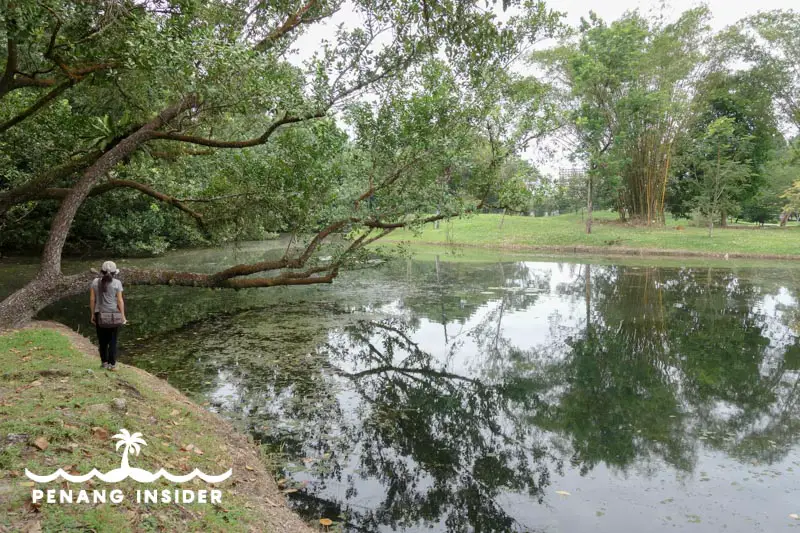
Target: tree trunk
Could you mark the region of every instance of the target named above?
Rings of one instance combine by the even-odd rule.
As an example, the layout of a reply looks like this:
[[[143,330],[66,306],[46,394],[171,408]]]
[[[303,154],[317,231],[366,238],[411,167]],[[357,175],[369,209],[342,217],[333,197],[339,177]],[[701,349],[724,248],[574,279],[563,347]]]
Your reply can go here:
[[[591,265],[586,263],[585,268],[585,304],[586,324],[587,334],[591,326]]]
[[[88,283],[94,277],[90,272],[73,276],[64,276],[61,272],[61,254],[76,213],[95,185],[101,179],[121,161],[132,154],[145,142],[152,139],[154,132],[169,122],[182,112],[197,103],[197,96],[188,96],[179,103],[165,109],[155,118],[122,140],[113,148],[101,156],[82,173],[81,177],[63,200],[52,222],[41,260],[40,270],[36,277],[23,288],[15,292],[0,303],[0,328],[19,326],[30,320],[40,311],[49,305],[61,299],[88,289]]]
[[[712,237],[713,226],[714,224],[713,219],[713,215],[709,217],[708,226],[709,233],[709,237]]]
[[[237,289],[280,286],[331,283],[338,274],[338,267],[313,267],[301,272],[296,271],[286,272],[269,277],[242,277],[255,273],[283,268],[274,261],[239,265],[213,274],[166,270],[144,269],[126,269],[119,278],[127,285],[174,286]],[[91,271],[69,276],[41,271],[38,275],[24,287],[0,302],[0,329],[20,326],[33,318],[42,309],[64,298],[83,293],[88,297],[90,284],[98,273]]]
[[[48,306],[62,299],[85,292],[88,296],[89,286],[95,275],[90,272],[69,276],[42,272],[30,282],[0,302],[0,329],[18,327],[23,325],[36,316],[36,314]],[[87,319],[89,314],[87,296]]]
[[[787,212],[782,212],[780,218],[780,227],[785,227],[787,223],[790,214]]]
[[[46,244],[42,255],[41,272],[51,275],[61,274],[61,254],[75,216],[80,206],[85,200],[96,183],[121,161],[135,152],[140,145],[153,138],[154,132],[166,124],[183,111],[194,105],[197,101],[197,97],[189,96],[179,103],[165,109],[155,118],[121,141],[112,149],[104,154],[93,164],[86,169],[79,180],[64,199],[53,220]]]
[[[587,234],[591,234],[592,228],[592,221],[593,223],[592,212],[593,207],[592,200],[592,178],[590,173],[587,177],[587,209],[586,232]]]
[[[719,226],[725,228],[723,227],[727,227],[727,214],[726,210],[723,209],[720,216],[720,222]]]

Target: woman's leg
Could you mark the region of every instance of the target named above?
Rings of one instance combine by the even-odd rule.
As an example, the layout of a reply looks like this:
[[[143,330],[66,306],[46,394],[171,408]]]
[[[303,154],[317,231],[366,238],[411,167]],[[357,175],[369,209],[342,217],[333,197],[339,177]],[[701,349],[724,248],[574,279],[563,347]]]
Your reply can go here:
[[[117,340],[119,328],[110,328],[107,330],[109,333],[109,339],[107,357],[107,363],[113,366],[116,364],[117,344]]]
[[[107,329],[99,327],[99,325],[96,325],[96,331],[98,339],[98,346],[101,359],[102,363],[107,363],[108,342],[108,338]],[[97,324],[97,318],[98,313],[96,313],[95,316],[96,323]]]

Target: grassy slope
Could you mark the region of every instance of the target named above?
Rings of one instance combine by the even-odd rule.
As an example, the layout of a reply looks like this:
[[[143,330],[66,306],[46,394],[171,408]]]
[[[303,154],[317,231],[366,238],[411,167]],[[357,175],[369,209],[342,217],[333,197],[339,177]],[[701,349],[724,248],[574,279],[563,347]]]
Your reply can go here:
[[[92,531],[305,531],[305,526],[279,503],[281,497],[271,480],[264,482],[269,476],[257,450],[225,422],[191,402],[160,380],[138,369],[121,365],[116,374],[99,369],[99,357],[87,357],[88,342],[78,350],[65,332],[49,329],[27,329],[0,335],[0,509],[0,530]],[[25,468],[42,475],[59,468],[85,473],[94,468],[104,472],[119,466],[120,456],[109,437],[122,428],[143,433],[146,443],[139,456],[131,456],[131,464],[154,472],[162,467],[175,473],[186,473],[195,468],[214,475],[234,466],[234,475],[220,486],[223,492],[221,507],[208,504],[135,504],[135,489],[177,488],[210,489],[200,480],[177,485],[166,482],[142,485],[130,480],[110,485],[99,481],[70,486],[73,490],[122,488],[126,497],[121,505],[74,505],[43,504],[36,510],[29,504],[32,484],[24,475]],[[110,407],[113,398],[123,398],[128,405],[125,413]],[[8,434],[26,434],[23,442],[9,443]],[[44,451],[32,443],[42,437],[49,443]],[[55,481],[37,488],[61,488]]]
[[[654,250],[680,250],[714,254],[737,253],[757,255],[775,255],[800,256],[800,227],[795,225],[787,228],[744,226],[727,229],[715,229],[712,238],[708,237],[707,229],[688,226],[685,221],[668,220],[666,227],[637,227],[616,223],[616,213],[598,212],[592,235],[587,235],[580,215],[571,214],[549,217],[506,216],[501,225],[502,215],[484,214],[443,223],[435,230],[432,225],[427,225],[419,236],[407,231],[398,231],[390,235],[387,240],[434,244],[460,244],[506,248],[591,246],[611,253],[626,248]],[[684,225],[684,230],[675,230],[677,225]]]

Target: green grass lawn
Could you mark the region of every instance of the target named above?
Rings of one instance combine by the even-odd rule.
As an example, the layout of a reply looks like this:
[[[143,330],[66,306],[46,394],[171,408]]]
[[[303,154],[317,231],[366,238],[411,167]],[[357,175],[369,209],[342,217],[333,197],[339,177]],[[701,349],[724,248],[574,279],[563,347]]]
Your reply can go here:
[[[185,473],[197,468],[210,474],[220,474],[232,466],[232,445],[206,412],[177,394],[158,390],[160,380],[124,364],[114,373],[100,369],[99,358],[90,357],[75,348],[65,334],[49,329],[27,329],[0,335],[0,531],[266,531],[265,515],[258,511],[259,501],[248,495],[248,478],[266,474],[255,450],[249,451],[257,457],[238,473],[234,465],[235,492],[229,479],[219,487],[224,492],[221,504],[136,504],[135,489],[209,489],[206,484],[195,480],[178,486],[162,480],[144,486],[131,480],[110,484],[97,480],[69,486],[66,482],[35,484],[24,476],[26,468],[39,475],[49,474],[60,467],[71,473],[87,473],[94,467],[104,473],[120,466],[120,456],[111,437],[122,428],[143,433],[147,443],[139,455],[131,457],[131,465],[153,472],[162,467],[174,473]],[[126,498],[119,504],[31,504],[32,488],[46,489],[122,489]],[[113,405],[115,397],[126,401],[125,410]]]
[[[483,214],[441,223],[437,230],[429,223],[418,235],[406,230],[394,232],[386,240],[425,244],[446,244],[467,245],[513,249],[586,246],[595,247],[597,253],[614,253],[629,249],[660,250],[681,250],[696,253],[800,256],[800,227],[795,223],[785,228],[771,226],[741,225],[714,229],[713,236],[709,238],[707,228],[690,226],[687,221],[676,221],[668,218],[666,226],[636,226],[618,223],[616,213],[596,212],[592,235],[585,234],[585,224],[580,215],[571,214],[549,217],[505,216],[494,214]]]

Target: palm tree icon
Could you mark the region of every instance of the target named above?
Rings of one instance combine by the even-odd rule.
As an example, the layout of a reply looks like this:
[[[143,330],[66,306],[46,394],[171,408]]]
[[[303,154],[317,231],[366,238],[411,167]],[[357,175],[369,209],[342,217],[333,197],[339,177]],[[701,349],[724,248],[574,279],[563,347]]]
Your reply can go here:
[[[131,435],[127,429],[122,428],[118,434],[113,435],[112,439],[120,439],[116,444],[116,448],[118,451],[120,447],[124,446],[120,470],[127,474],[130,470],[128,459],[129,450],[138,456],[140,451],[140,445],[146,445],[146,442],[141,438],[142,434],[138,432],[132,434]]]
[[[127,429],[121,428],[118,434],[113,435],[112,439],[117,439],[116,450],[124,447],[120,467],[105,473],[100,472],[96,469],[92,469],[88,474],[71,475],[60,468],[55,472],[49,475],[41,476],[35,474],[26,469],[25,473],[27,477],[35,482],[44,483],[52,481],[60,477],[68,481],[77,483],[86,481],[94,477],[106,482],[118,482],[128,478],[143,483],[151,483],[162,477],[175,483],[182,483],[198,477],[208,483],[220,483],[232,476],[232,468],[219,475],[208,475],[196,468],[190,473],[182,475],[172,474],[161,468],[155,474],[140,468],[130,467],[129,462],[129,452],[138,456],[141,450],[141,445],[147,445],[140,432],[131,434]]]

